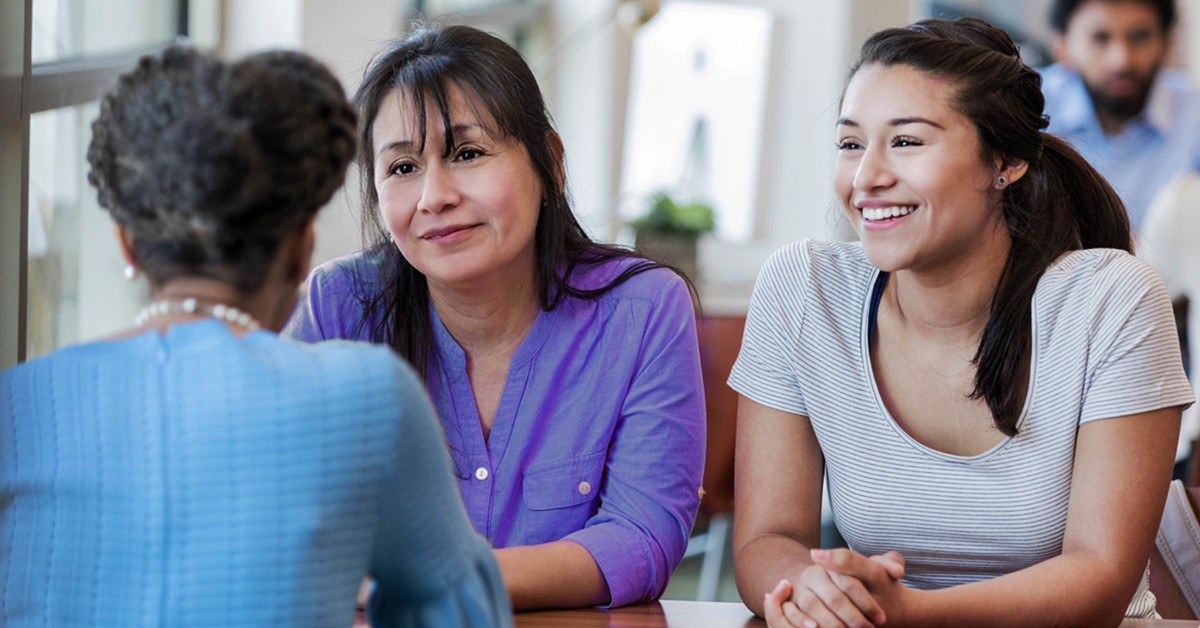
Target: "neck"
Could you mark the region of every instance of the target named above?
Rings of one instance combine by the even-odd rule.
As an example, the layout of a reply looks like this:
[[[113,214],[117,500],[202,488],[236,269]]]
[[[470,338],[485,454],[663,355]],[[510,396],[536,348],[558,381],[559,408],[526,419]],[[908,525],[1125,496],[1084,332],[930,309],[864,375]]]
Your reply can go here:
[[[180,304],[193,299],[198,307],[196,312],[190,313],[173,306],[167,313],[153,315],[146,322],[147,326],[164,329],[172,324],[213,317],[212,307],[220,305],[226,308],[234,308],[245,314],[262,328],[277,332],[281,329],[295,303],[294,297],[287,304],[280,291],[265,287],[251,294],[242,293],[233,286],[217,280],[201,278],[180,278],[159,286],[151,291],[152,303],[165,303]],[[247,326],[226,319],[226,324],[239,330],[246,330]]]
[[[429,282],[431,300],[447,330],[469,356],[498,351],[514,350],[526,336],[540,310],[540,303],[532,274],[514,282],[498,283],[488,287],[479,286],[465,289]]]
[[[960,258],[935,270],[905,270],[896,272],[886,288],[883,296],[884,304],[895,313],[900,324],[928,342],[942,345],[951,344],[977,346],[991,313],[992,302],[1000,281],[1011,244],[1006,231],[1000,241],[979,248],[969,256]]]
[[[1097,108],[1096,113],[1097,117],[1102,129],[1106,135],[1114,135],[1119,134],[1127,122],[1137,115],[1127,115],[1118,113],[1103,109]]]

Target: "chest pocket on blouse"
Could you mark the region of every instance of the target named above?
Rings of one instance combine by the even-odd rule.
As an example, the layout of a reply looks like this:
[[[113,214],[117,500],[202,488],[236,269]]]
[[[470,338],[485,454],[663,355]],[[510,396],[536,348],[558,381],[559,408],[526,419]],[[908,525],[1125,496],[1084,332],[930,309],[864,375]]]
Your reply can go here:
[[[527,470],[522,481],[523,502],[528,510],[523,518],[523,542],[531,544],[557,540],[582,528],[586,522],[598,509],[598,494],[603,475],[606,452],[601,452],[533,465]]]

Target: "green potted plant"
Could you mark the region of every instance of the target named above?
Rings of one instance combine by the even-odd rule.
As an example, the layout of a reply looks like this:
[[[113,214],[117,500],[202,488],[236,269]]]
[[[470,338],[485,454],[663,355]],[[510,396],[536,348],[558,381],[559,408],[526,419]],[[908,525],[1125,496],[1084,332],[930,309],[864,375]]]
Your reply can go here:
[[[694,281],[698,281],[697,240],[701,235],[713,231],[715,224],[713,208],[703,203],[677,203],[667,192],[658,192],[650,198],[649,209],[644,215],[629,224],[635,229],[635,248],[646,257],[674,266]]]

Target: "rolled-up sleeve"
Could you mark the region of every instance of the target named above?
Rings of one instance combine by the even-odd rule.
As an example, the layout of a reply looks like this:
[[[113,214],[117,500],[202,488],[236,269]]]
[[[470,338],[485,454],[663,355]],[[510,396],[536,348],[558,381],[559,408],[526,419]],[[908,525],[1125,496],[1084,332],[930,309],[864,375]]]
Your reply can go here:
[[[651,306],[638,350],[638,361],[607,455],[598,512],[589,519],[585,527],[564,537],[583,545],[595,559],[608,584],[613,607],[656,598],[662,594],[671,575],[683,557],[699,505],[705,450],[705,403],[693,304],[683,281],[673,275]]]

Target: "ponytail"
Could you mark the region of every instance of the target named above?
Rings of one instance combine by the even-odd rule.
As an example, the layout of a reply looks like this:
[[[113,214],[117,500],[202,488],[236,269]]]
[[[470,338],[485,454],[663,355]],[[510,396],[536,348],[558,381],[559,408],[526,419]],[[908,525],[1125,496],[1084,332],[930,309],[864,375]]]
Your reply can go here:
[[[1040,160],[1031,163],[1024,177],[1005,192],[1003,209],[1012,245],[991,306],[991,313],[974,360],[977,368],[972,398],[986,400],[997,428],[1006,435],[1015,435],[1024,403],[1022,392],[1026,387],[1033,341],[1032,322],[1032,297],[1045,270],[1065,252],[1087,248],[1113,248],[1132,252],[1130,226],[1124,205],[1107,181],[1061,138],[1043,133],[1043,148]]]

